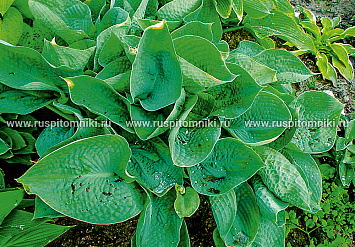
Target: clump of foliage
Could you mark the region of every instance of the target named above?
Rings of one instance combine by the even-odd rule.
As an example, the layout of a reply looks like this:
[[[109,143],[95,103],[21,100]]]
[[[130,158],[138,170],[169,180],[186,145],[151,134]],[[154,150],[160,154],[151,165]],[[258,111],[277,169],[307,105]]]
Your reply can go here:
[[[288,215],[287,232],[291,229],[296,228],[307,234],[309,241],[309,246],[325,247],[326,246],[332,247],[341,246],[348,246],[353,242],[352,237],[355,231],[355,207],[349,196],[350,192],[342,186],[338,176],[336,160],[332,159],[328,156],[326,156],[330,163],[319,163],[323,180],[323,193],[322,200],[320,204],[322,209],[315,214],[303,213],[298,216],[294,210],[289,210]]]
[[[0,40],[1,63],[0,72],[0,113],[28,114],[45,106],[70,120],[74,119],[82,123],[76,128],[63,127],[58,124],[44,129],[35,144],[40,160],[18,179],[27,193],[36,195],[36,210],[43,216],[63,215],[94,224],[109,224],[121,222],[140,214],[137,229],[132,241],[132,246],[191,246],[184,217],[192,216],[199,206],[199,194],[208,195],[217,227],[213,233],[217,246],[284,246],[285,234],[286,209],[290,204],[313,214],[319,210],[322,193],[321,173],[311,154],[326,152],[335,144],[337,126],[288,126],[288,122],[329,120],[338,123],[344,105],[326,93],[311,91],[295,97],[291,85],[309,78],[314,75],[296,56],[286,50],[266,49],[254,42],[242,41],[236,50],[230,51],[227,43],[221,40],[224,2],[175,0],[167,3],[152,0],[134,1],[107,1],[97,0],[81,2],[77,0],[30,0],[28,5],[14,2],[3,15],[4,20],[12,20],[11,24],[3,22],[5,30],[13,30],[15,25],[25,27],[26,31],[2,34],[4,42]],[[195,123],[188,126],[176,125],[177,122]],[[18,11],[22,18],[15,18]]]

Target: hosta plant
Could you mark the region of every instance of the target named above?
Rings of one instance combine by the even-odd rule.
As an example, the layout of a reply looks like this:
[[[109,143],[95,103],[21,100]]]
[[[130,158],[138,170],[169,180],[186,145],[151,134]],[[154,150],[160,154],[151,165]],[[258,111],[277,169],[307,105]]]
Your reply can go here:
[[[314,75],[295,55],[284,50],[266,49],[253,42],[242,41],[236,50],[230,51],[227,43],[221,40],[222,31],[217,9],[213,0],[195,1],[175,0],[163,5],[157,1],[112,1],[108,4],[99,0],[83,2],[75,0],[30,0],[28,9],[31,14],[29,27],[34,32],[35,23],[43,29],[42,41],[21,43],[30,47],[10,45],[11,41],[0,41],[1,58],[0,79],[2,90],[0,96],[0,113],[28,114],[43,107],[51,109],[65,118],[79,122],[78,127],[65,127],[56,123],[43,130],[35,145],[40,159],[19,180],[27,193],[36,195],[36,209],[43,216],[63,215],[94,224],[109,224],[121,222],[140,214],[132,246],[190,246],[188,231],[184,218],[192,215],[199,207],[199,194],[208,195],[217,227],[213,234],[217,246],[284,246],[285,209],[291,204],[309,212],[317,212],[321,196],[321,176],[317,165],[310,154],[326,152],[334,145],[338,121],[344,105],[324,92],[307,92],[295,97],[290,84],[302,81]],[[332,120],[335,126],[297,126],[291,123]],[[23,40],[32,36],[27,33],[23,33]]]

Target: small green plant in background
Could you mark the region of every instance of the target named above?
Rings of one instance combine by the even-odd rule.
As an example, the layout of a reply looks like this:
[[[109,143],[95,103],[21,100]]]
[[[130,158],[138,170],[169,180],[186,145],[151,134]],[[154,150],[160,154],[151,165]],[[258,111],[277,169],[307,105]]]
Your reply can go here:
[[[333,159],[331,164],[325,163],[319,163],[323,180],[323,192],[322,199],[320,204],[322,209],[314,214],[303,212],[301,214],[297,214],[295,210],[290,210],[287,215],[288,221],[286,225],[286,232],[289,232],[290,230],[295,228],[303,232],[307,235],[309,243],[307,246],[312,247],[328,247],[347,246],[351,244],[353,240],[352,238],[355,232],[355,206],[353,201],[350,201],[348,190],[343,187],[338,177],[337,165]],[[287,246],[292,246],[289,242]]]
[[[323,78],[332,81],[333,85],[337,86],[337,73],[335,67],[346,80],[352,80],[354,77],[354,68],[348,56],[355,56],[355,48],[349,44],[337,43],[336,42],[349,37],[355,36],[355,27],[350,27],[345,30],[336,27],[340,22],[340,17],[336,18],[333,20],[325,17],[321,18],[321,27],[318,26],[315,15],[310,11],[299,6],[301,13],[299,17],[299,23],[307,33],[312,40],[316,48],[316,53],[312,52],[316,57],[316,62],[320,72],[322,73]],[[310,50],[298,50],[293,53],[299,55],[304,53],[311,52]]]

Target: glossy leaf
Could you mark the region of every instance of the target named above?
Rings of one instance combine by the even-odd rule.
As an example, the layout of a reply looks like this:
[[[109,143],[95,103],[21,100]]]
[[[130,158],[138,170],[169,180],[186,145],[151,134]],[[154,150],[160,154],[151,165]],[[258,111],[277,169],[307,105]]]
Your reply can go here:
[[[347,163],[340,162],[339,165],[339,176],[341,181],[343,185],[343,186],[349,187],[351,182],[355,177],[355,173],[354,169],[351,164],[345,164]]]
[[[236,187],[235,189],[237,205],[237,209],[236,216],[230,231],[228,233],[225,238],[225,242],[227,246],[248,246],[253,242],[258,230],[259,216],[259,209],[257,205],[254,193],[248,183],[243,183]]]
[[[270,191],[283,201],[291,203],[291,204],[303,209],[308,210],[310,206],[311,195],[309,190],[307,184],[302,175],[298,170],[298,166],[292,164],[280,153],[270,148],[260,146],[254,148],[260,156],[264,162],[266,166],[265,168],[260,170],[258,174],[260,175],[264,183]]]
[[[103,81],[98,79],[87,76],[81,76],[77,77],[73,77],[65,79],[68,84],[72,101],[78,105],[84,106],[93,112],[101,115],[106,117],[126,130],[133,132],[132,128],[127,126],[127,122],[130,121],[129,112],[129,101],[125,98],[119,94],[110,86]]]
[[[207,195],[216,195],[225,193],[252,177],[256,172],[264,166],[258,155],[250,148],[240,141],[232,138],[225,138],[219,140],[211,153],[204,161],[197,165],[190,168],[189,172],[192,186],[199,193]]]
[[[320,72],[322,73],[323,79],[327,79],[331,81],[333,84],[333,86],[337,86],[337,75],[335,70],[333,66],[330,64],[326,55],[322,53],[319,53],[316,58],[317,58],[317,65]]]
[[[226,193],[221,195],[213,196],[209,197],[210,202],[213,215],[217,225],[220,238],[224,239],[231,228],[235,219],[237,210],[237,205],[236,194],[234,190],[231,190]]]
[[[344,106],[337,100],[331,96],[323,92],[310,91],[302,94],[295,99],[289,106],[294,109],[300,108],[299,110],[298,123],[307,123],[309,126],[302,125],[298,127],[292,141],[294,143],[304,152],[309,153],[321,153],[330,149],[334,144],[336,137],[337,126],[341,112]]]
[[[158,138],[147,141],[144,142],[138,139],[131,139],[127,138],[130,143],[130,147],[132,151],[132,157],[127,167],[127,170],[129,174],[136,178],[137,182],[157,195],[162,196],[176,184],[183,186],[183,177],[181,168],[175,166],[170,156],[168,147]]]
[[[235,136],[244,142],[255,145],[263,145],[271,142],[281,135],[287,126],[283,124],[293,120],[290,111],[282,100],[276,96],[272,94],[264,92],[260,92],[250,108],[245,113],[234,119],[229,120],[228,131],[234,136]],[[276,112],[275,109],[279,109]]]
[[[58,1],[54,0],[29,0],[29,5],[32,13],[34,17],[48,27],[54,30],[56,34],[65,40],[69,44],[74,42],[88,37],[94,31],[94,27],[91,19],[91,15],[90,8],[85,4],[78,0],[64,0],[59,3]],[[75,17],[75,22],[71,20]]]
[[[139,99],[144,109],[151,111],[155,111],[176,102],[181,95],[182,79],[180,66],[176,56],[172,40],[165,21],[162,22],[145,30],[139,46],[137,56],[133,64],[131,78],[131,93],[133,99]]]
[[[186,0],[175,0],[166,4],[161,8],[159,9],[157,14],[159,19],[162,20],[164,19],[168,21],[182,21],[185,16],[187,15],[191,12],[197,9],[201,4],[201,0],[192,0],[194,1]]]
[[[122,137],[111,135],[104,135],[84,139],[71,143],[44,157],[27,171],[19,180],[24,186],[27,192],[37,194],[41,199],[55,210],[73,218],[91,223],[102,224],[110,224],[124,221],[138,214],[142,209],[144,201],[143,191],[134,183],[126,183],[125,180],[132,180],[124,173],[131,154],[128,144]],[[46,187],[43,186],[43,182],[46,182]]]
[[[220,85],[215,86],[206,91],[213,96],[215,100],[213,110],[211,114],[212,116],[214,115],[231,119],[235,118],[246,112],[252,104],[255,99],[261,88],[250,75],[247,71],[237,65],[228,63],[226,64],[232,73],[238,75],[233,81]]]
[[[40,197],[36,196],[35,201],[35,209],[33,217],[33,219],[35,219],[47,217],[63,217],[64,215],[58,212],[53,209],[39,198]]]
[[[159,247],[170,247],[177,246],[180,240],[180,229],[182,225],[183,219],[179,218],[175,211],[174,206],[174,202],[176,197],[175,192],[172,190],[162,197],[158,197],[154,195],[149,195],[149,202],[144,210],[140,216],[137,227],[136,234],[136,240],[137,246],[145,247],[149,247],[153,245]]]
[[[286,222],[284,210],[288,207],[288,203],[284,202],[277,197],[265,186],[263,182],[259,176],[254,176],[252,179],[252,183],[254,190],[257,204],[260,210],[261,216],[271,221],[277,225],[280,226],[284,225]]]
[[[181,193],[177,191],[177,195],[176,199],[174,203],[174,207],[177,214],[180,218],[187,217],[189,217],[195,213],[199,206],[200,202],[200,200],[198,194],[193,188],[189,187],[185,188],[185,193],[181,194]]]
[[[14,189],[9,189],[1,190],[0,193],[0,205],[1,209],[0,214],[0,226],[3,222],[3,221],[8,214],[20,203],[23,198],[24,194],[24,190],[19,188],[12,188]]]
[[[21,14],[16,8],[12,7],[11,6],[5,14],[4,13],[0,21],[0,39],[11,44],[16,45],[20,39],[22,34],[23,28],[23,18]],[[0,6],[0,9],[1,12],[4,12],[4,10],[1,10],[4,6]],[[7,0],[4,2],[6,3],[8,1]]]

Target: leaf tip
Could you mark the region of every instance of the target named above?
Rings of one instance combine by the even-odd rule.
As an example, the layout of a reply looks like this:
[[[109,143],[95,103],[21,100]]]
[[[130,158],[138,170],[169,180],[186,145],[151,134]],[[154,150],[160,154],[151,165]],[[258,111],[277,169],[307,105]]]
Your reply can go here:
[[[158,23],[147,28],[148,29],[162,29],[165,25],[166,22],[167,21],[163,20],[162,21]]]
[[[69,79],[63,78],[66,82],[69,87],[72,88],[74,85],[73,81],[72,81]]]

